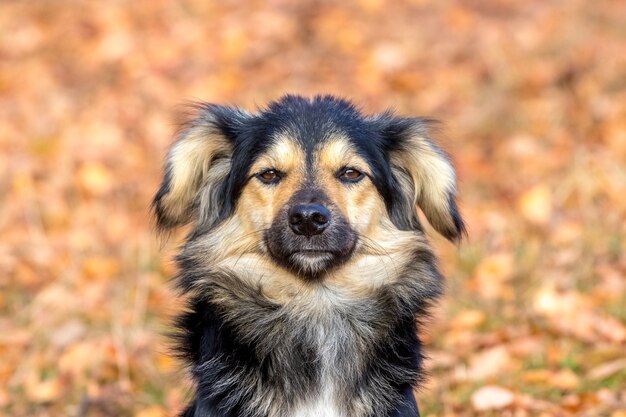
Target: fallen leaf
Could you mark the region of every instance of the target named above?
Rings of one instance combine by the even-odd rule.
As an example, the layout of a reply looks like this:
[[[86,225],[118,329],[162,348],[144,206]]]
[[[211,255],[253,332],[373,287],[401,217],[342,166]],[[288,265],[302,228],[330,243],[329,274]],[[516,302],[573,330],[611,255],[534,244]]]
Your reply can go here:
[[[523,381],[529,383],[547,383],[550,379],[552,375],[552,372],[546,369],[537,369],[528,371],[523,374]]]
[[[473,329],[479,326],[484,323],[486,319],[486,315],[484,311],[478,310],[463,310],[452,319],[451,325],[453,328],[464,329]]]
[[[471,403],[475,410],[480,411],[501,409],[509,406],[514,403],[515,395],[510,390],[497,386],[485,386],[474,392],[471,397]]]
[[[495,376],[502,372],[504,372],[510,368],[512,359],[507,349],[502,346],[498,346],[479,353],[471,357],[469,362],[469,366],[466,372],[467,378],[470,380],[480,380]]]
[[[552,285],[546,285],[535,294],[534,307],[536,311],[547,316],[564,318],[568,318],[574,314],[582,307],[585,302],[578,293],[557,291]]]
[[[616,373],[626,369],[626,358],[621,358],[616,360],[597,366],[591,369],[587,374],[587,378],[594,380],[598,380],[606,378]]]
[[[548,382],[555,387],[566,390],[572,390],[578,387],[580,379],[572,370],[568,369],[562,369],[550,376]]]
[[[550,188],[545,185],[538,185],[523,193],[518,201],[518,208],[521,213],[529,222],[540,225],[544,225],[548,223],[552,214],[552,194]]]
[[[620,321],[612,316],[595,312],[589,312],[589,319],[593,324],[593,326],[598,335],[602,336],[608,340],[618,343],[626,342],[626,326]]]
[[[581,397],[577,395],[571,394],[566,396],[562,399],[561,404],[569,410],[572,411],[577,410],[580,408],[582,401]]]
[[[165,410],[161,407],[157,406],[154,406],[140,410],[137,414],[136,412],[135,417],[165,417],[166,415]]]
[[[484,297],[490,299],[508,299],[512,298],[513,294],[508,282],[512,275],[513,269],[513,258],[511,254],[505,253],[498,253],[486,257],[479,263],[474,274],[473,285],[473,289]]]
[[[26,381],[25,386],[26,394],[30,401],[37,403],[49,403],[59,399],[63,390],[63,385],[61,379],[56,377],[43,380],[33,373]]]
[[[108,279],[113,278],[120,272],[120,265],[117,259],[110,257],[88,257],[83,262],[83,275],[89,279]]]
[[[50,338],[52,343],[57,347],[63,347],[75,341],[81,337],[85,332],[85,325],[78,320],[74,319],[60,326],[52,332]]]
[[[60,357],[58,363],[58,370],[64,374],[70,375],[75,378],[80,378],[87,370],[97,368],[102,360],[102,355],[101,348],[90,341],[91,342],[80,342],[72,344]]]
[[[83,165],[79,170],[77,174],[79,184],[84,191],[91,194],[100,195],[107,193],[112,188],[113,180],[109,171],[103,164],[96,162],[91,162]]]
[[[10,402],[10,397],[8,393],[4,388],[0,388],[0,407],[6,407]]]

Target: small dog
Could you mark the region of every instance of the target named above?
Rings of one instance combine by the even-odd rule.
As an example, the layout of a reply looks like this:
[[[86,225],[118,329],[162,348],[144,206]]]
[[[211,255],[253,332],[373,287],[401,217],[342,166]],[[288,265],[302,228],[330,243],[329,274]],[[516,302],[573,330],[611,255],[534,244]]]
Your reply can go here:
[[[347,101],[330,96],[286,96],[256,113],[212,104],[198,104],[196,117],[185,125],[167,156],[164,179],[152,205],[161,231],[192,223],[192,228],[177,260],[180,271],[176,282],[189,299],[189,309],[177,320],[179,354],[188,362],[196,389],[195,398],[182,417],[414,417],[419,415],[412,390],[424,379],[421,344],[415,329],[442,292],[443,280],[418,218],[417,205],[434,228],[449,240],[458,240],[466,231],[457,207],[455,172],[448,158],[428,135],[433,122],[423,118],[399,118],[389,112],[367,117]]]

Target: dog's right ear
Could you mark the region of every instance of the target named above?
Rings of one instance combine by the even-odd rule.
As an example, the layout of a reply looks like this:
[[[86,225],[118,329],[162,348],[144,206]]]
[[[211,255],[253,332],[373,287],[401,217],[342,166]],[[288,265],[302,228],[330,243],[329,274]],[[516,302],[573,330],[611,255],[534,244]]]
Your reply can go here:
[[[166,159],[164,178],[152,204],[156,219],[157,227],[161,230],[168,230],[188,223],[192,221],[215,222],[219,217],[223,207],[223,199],[222,190],[226,179],[230,171],[234,140],[238,127],[252,115],[236,108],[226,107],[205,103],[194,105],[197,115],[183,126],[175,142],[171,147]]]

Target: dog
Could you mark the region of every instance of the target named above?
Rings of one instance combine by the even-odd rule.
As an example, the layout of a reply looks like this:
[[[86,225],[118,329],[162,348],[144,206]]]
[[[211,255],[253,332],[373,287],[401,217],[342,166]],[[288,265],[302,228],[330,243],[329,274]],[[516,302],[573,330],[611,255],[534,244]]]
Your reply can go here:
[[[465,235],[465,226],[456,204],[456,175],[448,156],[431,138],[434,120],[399,117],[390,112],[367,116],[348,101],[331,96],[302,97],[290,94],[253,113],[234,107],[202,103],[195,105],[195,116],[183,126],[166,159],[163,181],[153,201],[156,225],[162,232],[190,224],[188,236],[177,257],[177,285],[188,298],[188,308],[177,321],[177,353],[187,362],[195,387],[195,397],[181,417],[415,417],[420,415],[412,392],[424,379],[422,344],[417,333],[430,308],[442,293],[443,278],[418,216],[418,206],[434,229],[453,242]]]

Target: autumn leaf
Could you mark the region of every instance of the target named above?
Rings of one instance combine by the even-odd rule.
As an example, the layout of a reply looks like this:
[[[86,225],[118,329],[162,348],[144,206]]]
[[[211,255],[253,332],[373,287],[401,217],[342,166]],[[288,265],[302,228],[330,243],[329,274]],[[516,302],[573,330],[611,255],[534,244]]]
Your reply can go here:
[[[515,397],[513,393],[509,390],[498,386],[486,386],[479,389],[472,394],[471,399],[472,405],[477,411],[494,410],[502,409],[513,404]]]
[[[163,410],[163,408],[157,406],[153,406],[153,407],[146,408],[141,410],[135,414],[135,417],[165,417],[166,415],[165,410]]]
[[[113,180],[109,171],[103,164],[95,162],[84,164],[79,170],[77,175],[80,186],[88,193],[99,195],[107,193],[112,188]]]
[[[530,222],[536,224],[543,225],[549,222],[552,214],[552,192],[546,185],[537,185],[522,194],[518,201],[518,207],[522,215]]]
[[[63,384],[60,378],[56,377],[47,379],[42,379],[32,373],[25,382],[26,394],[30,401],[37,403],[49,403],[59,399],[63,392]]]
[[[475,291],[484,297],[490,299],[509,299],[513,297],[512,289],[508,282],[512,276],[513,268],[513,258],[511,254],[505,253],[500,253],[485,257],[478,265],[472,282],[472,286]]]

